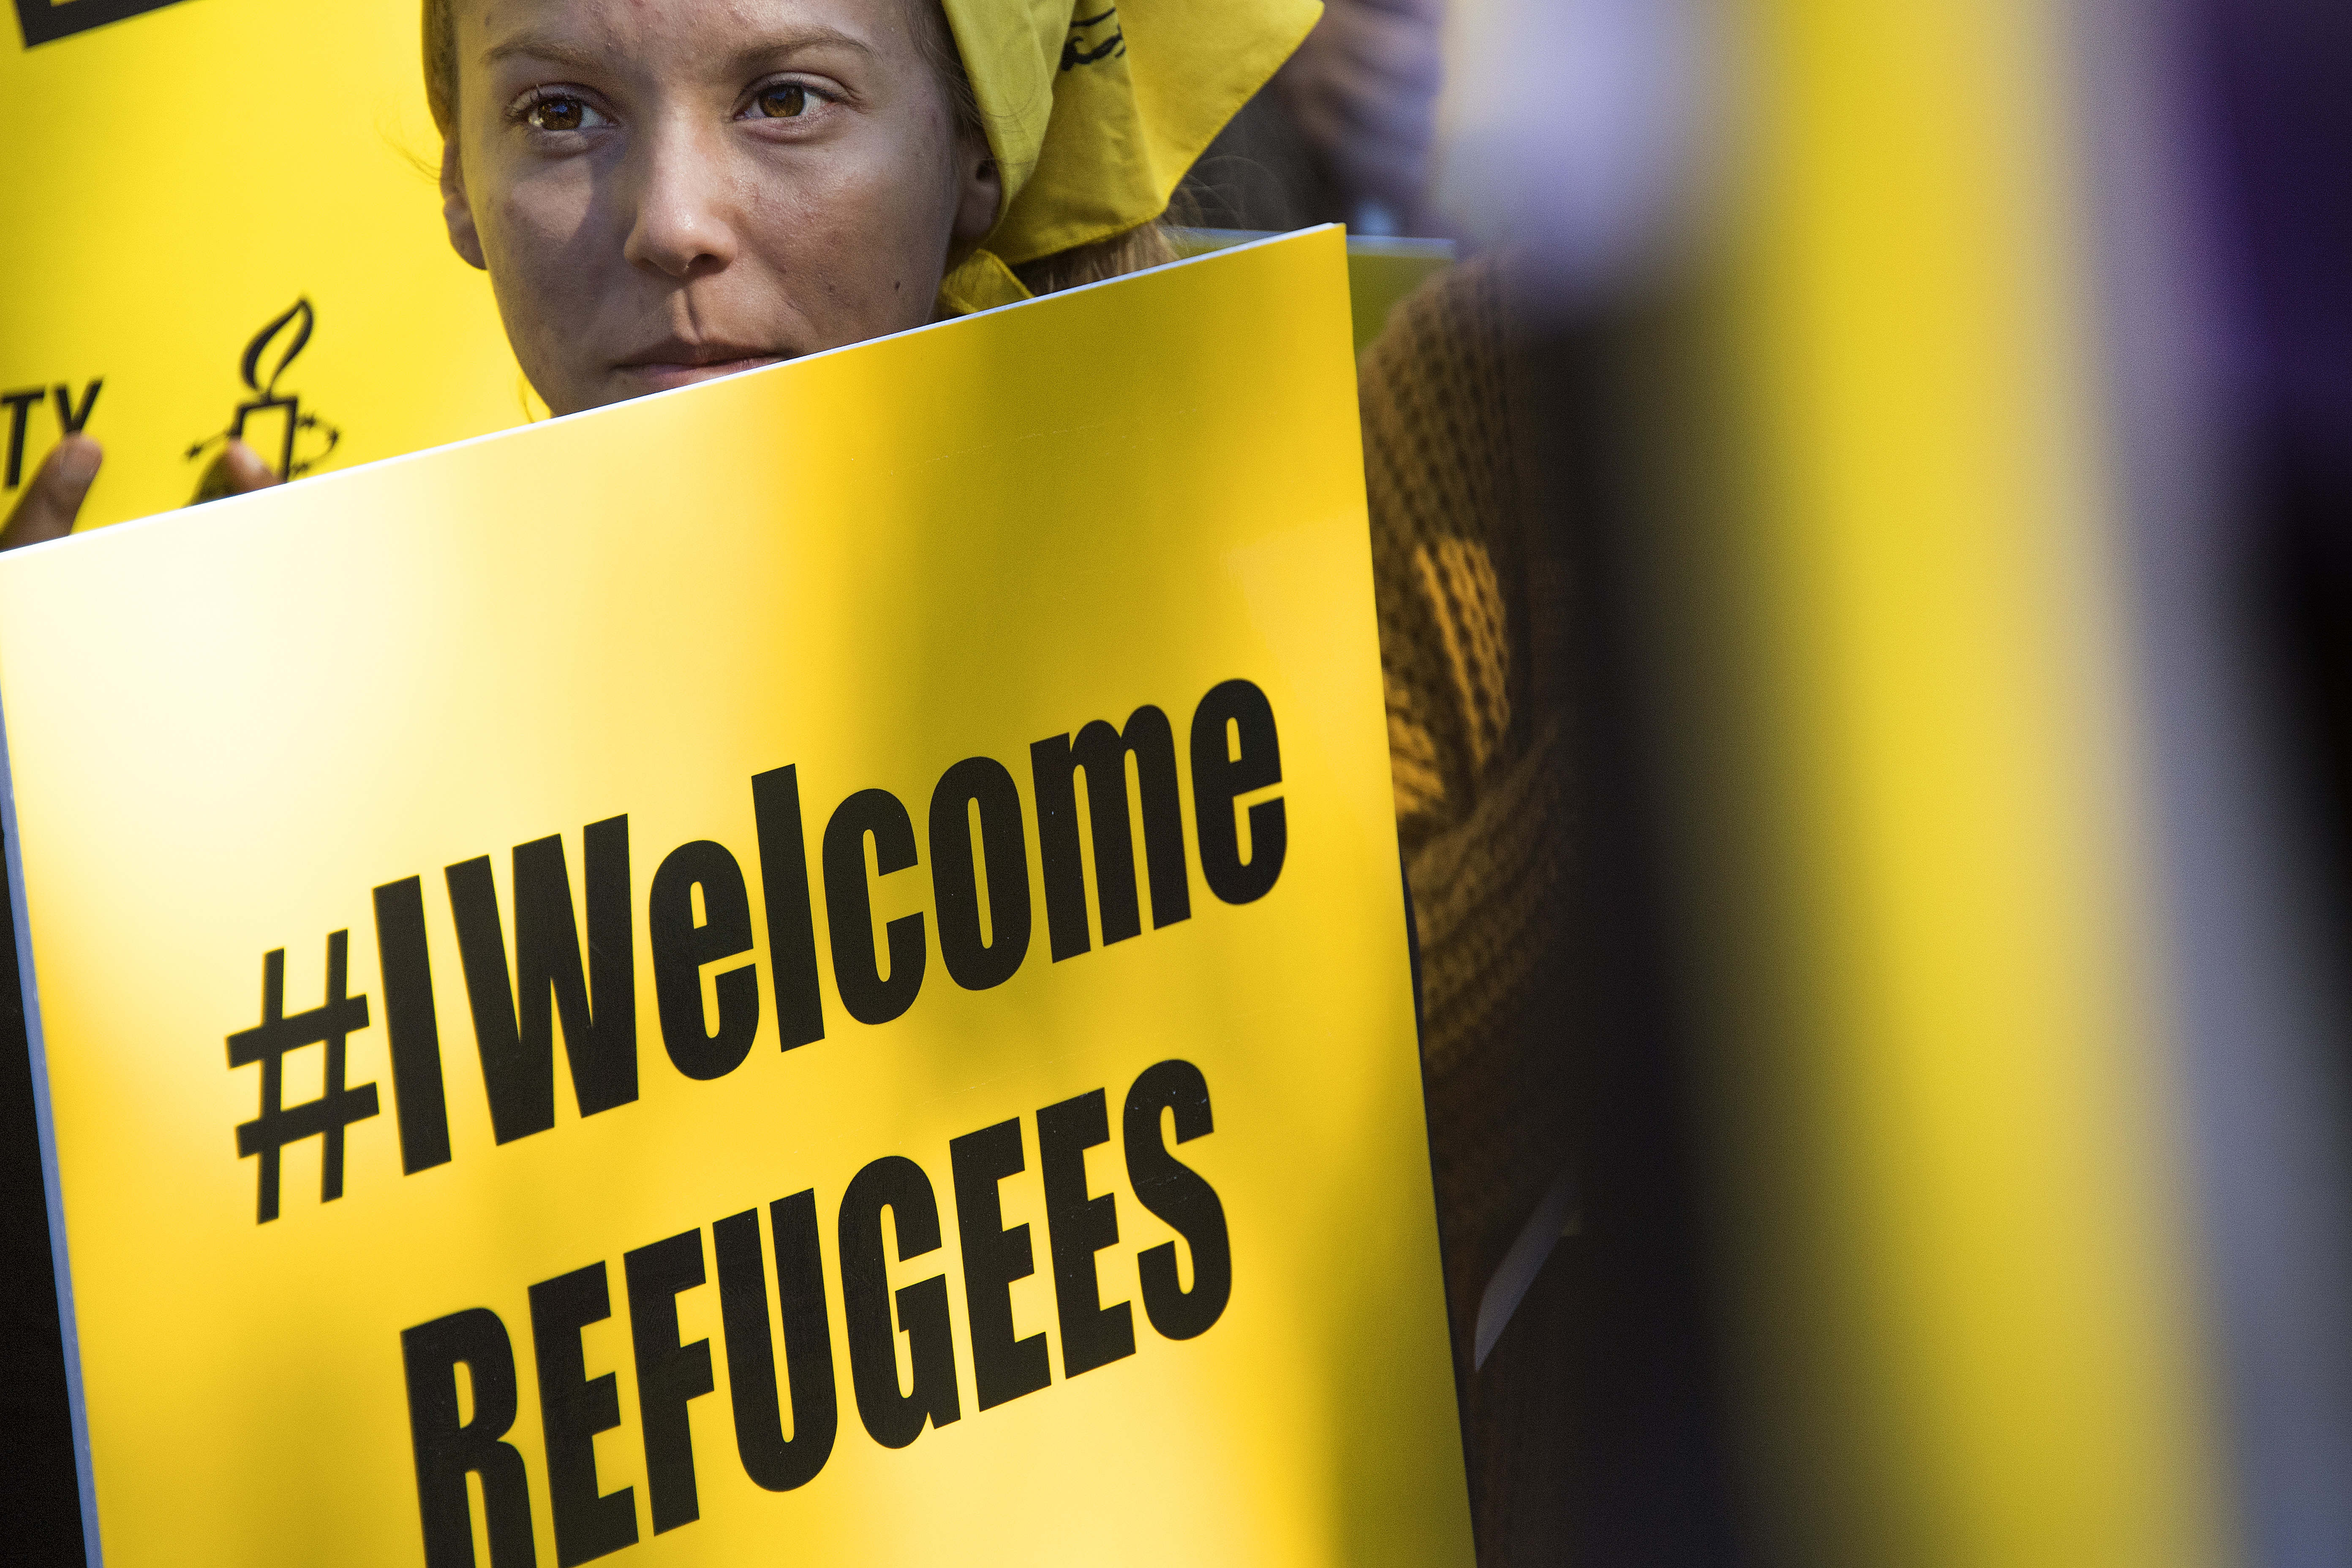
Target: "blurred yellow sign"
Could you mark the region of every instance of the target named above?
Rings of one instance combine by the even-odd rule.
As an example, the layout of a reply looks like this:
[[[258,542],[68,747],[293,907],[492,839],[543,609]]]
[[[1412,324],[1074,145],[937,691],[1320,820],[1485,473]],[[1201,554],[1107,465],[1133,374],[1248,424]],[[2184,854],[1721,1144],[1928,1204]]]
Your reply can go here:
[[[1468,1563],[1471,1558],[1420,1095],[1371,595],[1341,237],[1329,228],[735,378],[0,558],[0,670],[19,913],[66,1229],[90,1494],[109,1564],[731,1563]]]

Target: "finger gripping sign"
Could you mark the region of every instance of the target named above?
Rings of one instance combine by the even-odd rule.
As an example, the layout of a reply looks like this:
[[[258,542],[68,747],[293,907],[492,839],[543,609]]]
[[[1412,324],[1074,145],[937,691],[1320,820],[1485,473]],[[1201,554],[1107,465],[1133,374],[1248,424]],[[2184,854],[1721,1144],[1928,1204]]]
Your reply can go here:
[[[1327,229],[598,412],[365,467],[0,558],[0,680],[11,854],[98,1543],[108,1564],[736,1563],[1468,1563],[1469,1548],[1397,875],[1340,237]]]

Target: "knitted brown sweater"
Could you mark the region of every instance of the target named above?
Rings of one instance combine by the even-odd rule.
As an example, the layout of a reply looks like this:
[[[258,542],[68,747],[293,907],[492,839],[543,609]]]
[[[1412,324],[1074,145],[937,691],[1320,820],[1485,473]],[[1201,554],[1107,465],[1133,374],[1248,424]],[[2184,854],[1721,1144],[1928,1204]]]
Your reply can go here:
[[[1497,1356],[1474,1377],[1470,1344],[1482,1295],[1502,1258],[1567,1163],[1568,1113],[1560,974],[1568,858],[1575,847],[1566,774],[1562,691],[1567,584],[1556,538],[1540,525],[1534,464],[1548,457],[1546,432],[1532,427],[1512,344],[1508,274],[1484,260],[1444,273],[1402,304],[1361,362],[1360,382],[1381,635],[1399,823],[1422,957],[1423,1074],[1449,1300],[1484,1562],[1504,1561],[1496,1513],[1512,1511],[1514,1428],[1566,1418],[1532,1391],[1515,1390],[1498,1405],[1491,1380],[1533,1381],[1523,1352]]]

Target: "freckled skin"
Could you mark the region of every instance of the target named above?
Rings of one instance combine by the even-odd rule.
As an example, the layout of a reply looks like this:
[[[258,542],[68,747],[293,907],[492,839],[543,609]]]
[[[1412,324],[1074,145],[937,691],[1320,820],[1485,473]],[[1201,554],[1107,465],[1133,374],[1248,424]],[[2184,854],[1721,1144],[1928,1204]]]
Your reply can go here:
[[[960,142],[948,93],[922,51],[915,0],[478,0],[458,8],[457,121],[445,152],[442,184],[452,246],[488,274],[509,336],[526,374],[554,412],[568,413],[927,322],[951,246],[981,238],[993,221],[1000,186],[984,148]]]

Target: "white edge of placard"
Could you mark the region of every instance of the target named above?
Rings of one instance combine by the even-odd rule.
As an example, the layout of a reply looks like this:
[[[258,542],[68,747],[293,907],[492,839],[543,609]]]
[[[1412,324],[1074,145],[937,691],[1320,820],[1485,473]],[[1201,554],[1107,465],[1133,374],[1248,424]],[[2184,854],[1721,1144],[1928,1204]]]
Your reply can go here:
[[[0,707],[0,842],[5,844],[6,890],[10,904],[45,1198],[45,1206],[68,1405],[85,1559],[89,1568],[100,1568],[102,1562],[83,1381],[41,1013],[33,955],[5,710]]]
[[[335,481],[352,475],[515,436],[524,431],[606,414],[614,409],[691,394],[717,383],[768,374],[917,334],[951,329],[1007,311],[1110,287],[1173,269],[1204,264],[1261,247],[1344,226],[1333,222],[1296,230],[1269,234],[1154,266],[958,317],[932,322],[698,383],[647,394],[618,403],[551,417],[375,459],[300,480],[304,486]],[[80,545],[163,521],[182,519],[201,509],[206,517],[222,517],[222,510],[278,494],[286,487],[279,485],[262,490],[174,508],[11,550],[12,555]]]

